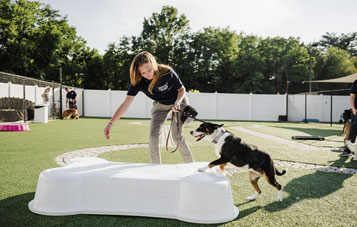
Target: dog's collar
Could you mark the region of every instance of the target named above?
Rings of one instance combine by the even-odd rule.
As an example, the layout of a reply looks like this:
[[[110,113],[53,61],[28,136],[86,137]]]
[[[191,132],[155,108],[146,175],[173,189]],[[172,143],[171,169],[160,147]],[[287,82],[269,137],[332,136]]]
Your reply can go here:
[[[219,140],[226,131],[224,130],[222,130],[222,132],[221,130],[212,142],[215,144],[217,144]]]

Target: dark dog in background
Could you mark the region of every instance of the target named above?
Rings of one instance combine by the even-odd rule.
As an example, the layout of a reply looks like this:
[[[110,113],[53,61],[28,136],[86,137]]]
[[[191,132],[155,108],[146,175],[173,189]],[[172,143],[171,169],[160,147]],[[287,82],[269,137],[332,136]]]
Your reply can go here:
[[[258,149],[256,146],[244,143],[240,138],[236,137],[231,133],[223,129],[222,125],[204,122],[195,131],[191,131],[191,135],[195,137],[197,142],[204,138],[208,139],[215,144],[215,149],[216,155],[221,158],[211,162],[206,166],[198,170],[200,171],[204,171],[215,166],[219,166],[220,171],[224,174],[224,168],[228,162],[238,167],[242,167],[248,165],[249,171],[249,179],[256,193],[253,195],[246,198],[249,200],[255,200],[260,195],[261,191],[258,185],[258,181],[261,176],[264,176],[268,182],[278,190],[278,194],[277,201],[282,201],[282,186],[276,181],[275,176],[276,175],[280,176],[285,174],[287,170],[280,172],[275,168],[273,161],[268,154]]]
[[[348,139],[350,131],[351,119],[351,110],[349,109],[345,109],[343,113],[341,115],[339,123],[343,123],[344,125],[342,131],[338,136],[342,136],[345,132],[344,144],[346,147],[346,140]]]

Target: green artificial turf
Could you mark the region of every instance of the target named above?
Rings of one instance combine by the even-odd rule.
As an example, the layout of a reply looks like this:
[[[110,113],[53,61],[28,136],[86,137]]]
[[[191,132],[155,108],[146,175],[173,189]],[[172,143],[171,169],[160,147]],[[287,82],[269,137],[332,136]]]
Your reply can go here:
[[[55,160],[57,156],[70,151],[85,148],[125,144],[148,144],[149,120],[140,119],[122,119],[113,128],[110,140],[106,140],[103,135],[103,130],[109,119],[82,118],[78,120],[62,120],[52,121],[47,124],[29,124],[32,131],[24,132],[0,132],[0,226],[182,226],[200,226],[195,224],[169,219],[138,217],[94,215],[80,215],[53,217],[34,214],[28,208],[28,203],[34,198],[38,177],[41,171],[58,166]],[[247,202],[244,197],[251,196],[254,192],[248,180],[247,173],[236,173],[230,176],[234,203],[239,209],[240,213],[237,219],[230,222],[211,226],[357,226],[357,209],[356,196],[357,180],[356,175],[320,172],[311,170],[290,168],[287,174],[276,179],[283,187],[283,202],[279,203],[275,202],[277,194],[275,189],[262,179],[258,182],[263,192],[256,201]],[[338,166],[357,168],[357,161],[353,161],[351,157],[341,159],[338,155],[340,151],[315,149],[307,150],[299,149],[237,130],[231,127],[239,127],[289,140],[295,135],[316,135],[325,137],[325,141],[294,141],[318,147],[343,147],[343,137],[336,136],[342,129],[342,125],[291,123],[259,122],[238,122],[224,121],[226,129],[234,133],[245,141],[253,144],[266,151],[275,159],[280,160]],[[185,127],[185,136],[192,150],[196,161],[213,161],[215,157],[213,144],[207,141],[196,142],[193,137],[189,135],[189,131],[198,127],[199,123],[195,122]],[[100,157],[111,161],[134,162],[149,162],[149,153],[148,148],[139,148],[102,153]],[[171,154],[162,149],[162,162],[167,164],[182,163],[182,158],[179,151]]]

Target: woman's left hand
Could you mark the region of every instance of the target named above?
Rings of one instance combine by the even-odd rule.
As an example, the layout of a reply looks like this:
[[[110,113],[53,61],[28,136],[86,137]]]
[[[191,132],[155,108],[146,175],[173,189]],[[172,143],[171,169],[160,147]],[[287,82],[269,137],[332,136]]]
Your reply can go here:
[[[178,101],[176,101],[173,106],[172,109],[173,112],[179,112],[180,106],[181,103]]]

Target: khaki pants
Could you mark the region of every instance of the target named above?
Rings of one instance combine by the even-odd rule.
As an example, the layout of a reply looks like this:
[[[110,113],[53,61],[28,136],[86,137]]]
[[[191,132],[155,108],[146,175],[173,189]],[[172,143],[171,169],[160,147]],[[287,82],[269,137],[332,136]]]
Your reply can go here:
[[[159,144],[159,137],[162,132],[162,127],[163,129],[164,124],[168,117],[173,105],[165,105],[158,102],[154,101],[151,113],[152,116],[150,128],[150,140],[149,144],[151,163],[161,164],[161,158]],[[179,143],[178,149],[181,153],[182,156],[185,163],[189,163],[194,162],[194,159],[191,151],[183,136],[183,122],[180,120],[181,116],[181,112],[178,112],[178,118],[175,117],[174,121],[171,122],[171,135],[175,144]],[[182,105],[187,103],[187,96],[183,100],[180,108],[182,111],[185,107],[185,105]],[[179,121],[179,126],[177,127],[176,121]]]

